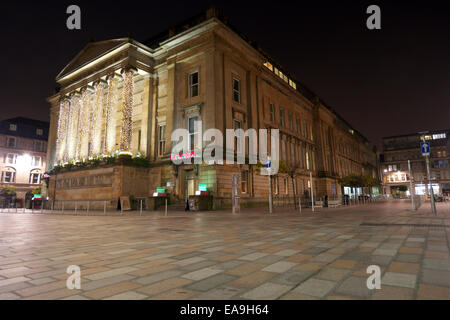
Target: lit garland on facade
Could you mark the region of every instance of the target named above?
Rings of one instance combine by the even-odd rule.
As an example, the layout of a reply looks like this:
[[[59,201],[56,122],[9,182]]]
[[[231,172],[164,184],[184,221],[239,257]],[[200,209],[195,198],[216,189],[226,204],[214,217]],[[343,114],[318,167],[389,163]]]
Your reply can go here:
[[[133,71],[125,71],[124,76],[123,86],[122,111],[122,122],[121,129],[120,154],[131,154],[131,148],[132,126],[133,98],[133,91],[134,87],[133,78]]]
[[[90,121],[91,125],[90,136],[90,140],[91,148],[89,156],[93,155],[94,156],[98,156],[101,151],[101,139],[103,119],[103,113],[104,91],[104,84],[101,82],[95,86],[95,91],[93,101],[91,108],[91,117]]]
[[[67,160],[73,160],[76,155],[76,151],[78,136],[78,120],[80,105],[81,100],[78,94],[74,94],[71,98],[70,107],[69,126],[67,136]]]
[[[78,145],[76,157],[77,160],[81,160],[87,158],[89,154],[89,143],[90,119],[90,113],[91,97],[92,95],[89,89],[85,89],[82,94],[81,99],[81,103],[79,115],[78,128]]]
[[[116,128],[117,101],[117,93],[118,81],[113,75],[108,82],[108,89],[106,109],[105,122],[105,129],[104,154],[112,154],[115,148]]]
[[[68,127],[68,121],[70,109],[70,104],[68,100],[64,98],[60,103],[58,122],[57,138],[56,145],[56,158],[57,162],[64,161],[67,155],[66,154],[67,150],[66,149],[67,131]]]

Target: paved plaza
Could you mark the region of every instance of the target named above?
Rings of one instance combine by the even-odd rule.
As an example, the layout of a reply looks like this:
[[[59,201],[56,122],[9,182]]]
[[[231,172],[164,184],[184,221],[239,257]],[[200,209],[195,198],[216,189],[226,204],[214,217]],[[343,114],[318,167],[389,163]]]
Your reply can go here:
[[[200,213],[169,212],[166,217],[163,213],[125,214],[121,216],[81,216],[44,213],[0,213],[0,300],[15,299],[450,299],[450,203],[437,203],[438,216],[432,216],[427,202],[417,212],[409,211],[410,203],[402,199],[351,207],[321,208],[316,212],[306,209],[300,213],[286,209],[279,209],[270,216],[265,208],[242,209],[239,214],[231,214],[230,210]],[[365,271],[369,265],[378,265],[381,270],[381,289],[369,290],[366,284],[369,274]],[[66,281],[69,276],[66,271],[71,264],[81,268],[81,289],[67,290]]]

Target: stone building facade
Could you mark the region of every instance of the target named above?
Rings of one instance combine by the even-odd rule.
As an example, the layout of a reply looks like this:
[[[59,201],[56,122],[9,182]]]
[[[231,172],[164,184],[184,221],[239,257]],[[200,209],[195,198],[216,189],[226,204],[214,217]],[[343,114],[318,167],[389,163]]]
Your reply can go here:
[[[31,193],[33,189],[40,186],[43,181],[42,178],[46,170],[47,158],[47,143],[49,128],[49,123],[20,117],[0,121],[0,169],[1,175],[0,188],[6,185],[14,187],[19,206],[23,205],[27,193]]]
[[[383,152],[382,161],[380,167],[382,173],[383,193],[387,195],[398,196],[406,196],[411,193],[410,186],[410,180],[412,180],[415,194],[422,195],[427,195],[432,186],[435,194],[450,194],[450,170],[449,166],[450,154],[450,149],[448,135],[450,130],[436,130],[427,132],[387,137],[383,138]],[[430,142],[430,164],[431,182],[427,182],[426,162],[424,157],[421,153],[420,144],[424,140]],[[408,160],[410,161],[411,169],[411,174],[408,169]]]
[[[279,197],[308,194],[313,187],[316,195],[340,195],[342,191],[337,178],[352,173],[367,173],[376,175],[377,158],[368,141],[313,93],[299,82],[264,52],[224,22],[219,13],[213,8],[147,41],[139,42],[132,39],[120,39],[89,43],[56,78],[61,90],[47,99],[51,105],[51,125],[48,156],[50,169],[106,156],[137,157],[149,160],[149,168],[128,167],[122,163],[74,171],[60,170],[50,178],[50,196],[57,200],[95,198],[102,199],[116,199],[121,196],[147,197],[153,195],[157,187],[163,187],[172,199],[182,201],[206,185],[207,190],[214,198],[218,207],[231,201],[233,173],[239,176],[241,202],[266,201],[269,191],[267,176],[261,175],[260,164],[190,164],[174,165],[171,160],[172,148],[171,134],[175,129],[184,128],[189,131],[189,144],[195,146],[197,140],[207,129],[216,128],[225,134],[225,129],[280,129],[280,157],[289,172],[281,172],[274,177],[274,194]],[[107,181],[104,185],[71,183],[69,178],[71,176],[105,176],[81,181]],[[202,132],[198,132],[193,121],[202,121]],[[124,170],[130,170],[128,175],[118,174]],[[313,176],[313,186],[310,185],[310,172]],[[246,146],[246,157],[250,153]]]

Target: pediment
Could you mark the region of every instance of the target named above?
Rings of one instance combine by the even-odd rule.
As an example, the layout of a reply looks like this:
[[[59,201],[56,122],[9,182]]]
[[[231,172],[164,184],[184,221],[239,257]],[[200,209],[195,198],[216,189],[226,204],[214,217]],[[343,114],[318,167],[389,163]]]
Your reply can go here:
[[[122,38],[120,39],[115,39],[97,42],[91,42],[86,45],[69,63],[58,75],[56,78],[57,81],[67,75],[90,62],[100,57],[118,47],[132,40],[128,38]]]

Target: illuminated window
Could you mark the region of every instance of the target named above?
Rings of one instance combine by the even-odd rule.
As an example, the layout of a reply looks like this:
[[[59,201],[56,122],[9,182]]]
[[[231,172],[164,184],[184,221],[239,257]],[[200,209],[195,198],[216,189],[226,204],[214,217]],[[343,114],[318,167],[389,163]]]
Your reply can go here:
[[[42,136],[43,134],[43,129],[38,129],[40,128],[36,129],[36,135]]]
[[[271,63],[267,62],[266,61],[263,65],[271,71],[273,71],[273,67]]]
[[[12,168],[7,168],[2,172],[1,181],[4,183],[13,183],[15,182],[16,174],[15,170]]]
[[[198,92],[199,80],[198,72],[194,72],[194,73],[189,74],[189,97],[194,97],[198,96]]]
[[[275,67],[274,68],[274,72],[278,77],[280,74],[279,70]]]
[[[40,172],[36,171],[32,171],[30,174],[29,181],[30,184],[39,184],[40,182]]]
[[[198,141],[197,141],[199,134],[197,124],[198,116],[192,116],[188,118],[188,124],[189,140],[188,138],[189,151],[194,151],[198,146]]]
[[[18,155],[16,154],[9,153],[7,154],[6,163],[11,164],[15,164],[17,163],[17,159]]]
[[[284,186],[285,194],[288,194],[289,193],[288,184],[288,179],[286,176],[284,179]]]
[[[309,157],[309,153],[310,152],[306,151],[306,169],[309,170],[310,170],[310,164]]]
[[[444,139],[446,138],[446,134],[444,133],[440,134],[433,134],[432,138],[435,140],[436,139]]]
[[[10,124],[9,126],[9,130],[12,131],[17,131],[17,124]]]
[[[165,151],[165,131],[166,127],[165,124],[161,124],[163,125],[159,125],[158,132],[158,138],[159,142],[158,147],[158,154],[159,156],[163,156]]]

